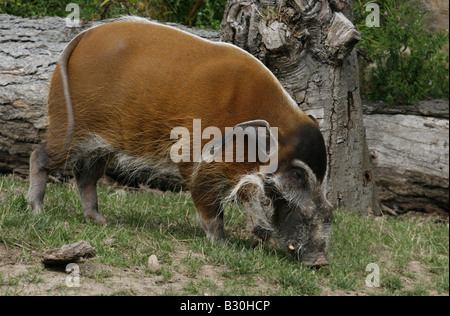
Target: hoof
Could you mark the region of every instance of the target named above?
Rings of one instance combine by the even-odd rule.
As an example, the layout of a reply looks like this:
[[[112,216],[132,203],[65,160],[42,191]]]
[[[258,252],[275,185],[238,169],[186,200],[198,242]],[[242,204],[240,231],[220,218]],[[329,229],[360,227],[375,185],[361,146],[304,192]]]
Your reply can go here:
[[[84,217],[88,220],[90,220],[94,222],[103,226],[105,226],[107,225],[107,221],[105,217],[99,213],[95,213],[97,214],[85,214]]]
[[[41,214],[44,208],[43,204],[41,203],[37,203],[33,201],[27,201],[27,209],[32,212],[32,213],[36,215]]]

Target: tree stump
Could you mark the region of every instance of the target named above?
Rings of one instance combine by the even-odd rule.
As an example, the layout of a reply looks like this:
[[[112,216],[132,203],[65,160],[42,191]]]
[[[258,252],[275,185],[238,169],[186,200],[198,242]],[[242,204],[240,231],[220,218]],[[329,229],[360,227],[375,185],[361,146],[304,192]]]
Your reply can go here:
[[[221,38],[246,50],[262,61],[275,75],[301,108],[307,113],[315,116],[318,120],[326,141],[328,152],[327,188],[328,192],[327,197],[334,205],[363,214],[371,213],[379,214],[381,210],[376,187],[373,180],[372,169],[363,122],[362,103],[360,98],[357,57],[353,46],[362,38],[351,22],[351,6],[347,0],[229,0],[226,6],[224,18],[221,27]]]

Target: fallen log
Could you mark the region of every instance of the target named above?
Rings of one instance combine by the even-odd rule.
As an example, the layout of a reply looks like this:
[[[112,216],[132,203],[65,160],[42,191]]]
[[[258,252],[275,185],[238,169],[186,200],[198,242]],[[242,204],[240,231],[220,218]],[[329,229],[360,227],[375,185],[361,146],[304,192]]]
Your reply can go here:
[[[423,211],[431,213],[449,212],[449,105],[448,100],[430,100],[407,106],[386,106],[371,104],[366,104],[364,119],[368,144],[374,168],[374,176],[379,190],[380,198],[383,204],[399,213],[410,211]]]

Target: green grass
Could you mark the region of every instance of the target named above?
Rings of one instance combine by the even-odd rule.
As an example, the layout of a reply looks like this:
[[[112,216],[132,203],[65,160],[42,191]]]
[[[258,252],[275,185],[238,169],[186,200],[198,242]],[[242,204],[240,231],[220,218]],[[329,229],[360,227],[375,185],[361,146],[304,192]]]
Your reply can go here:
[[[432,219],[382,217],[378,218],[362,216],[336,209],[330,248],[330,267],[318,269],[308,268],[286,256],[272,242],[253,248],[251,238],[245,231],[245,214],[237,207],[228,207],[225,212],[226,229],[231,244],[212,245],[199,225],[193,203],[188,194],[167,193],[163,195],[108,186],[99,186],[99,198],[101,211],[109,220],[108,226],[103,227],[87,221],[83,218],[78,193],[73,183],[49,184],[45,201],[45,211],[39,215],[33,215],[27,210],[25,196],[28,184],[24,181],[10,176],[2,176],[0,180],[0,243],[13,250],[14,256],[8,259],[25,264],[31,268],[25,272],[12,276],[0,269],[0,295],[23,295],[20,285],[46,283],[47,271],[40,262],[41,255],[46,251],[85,239],[96,248],[96,256],[86,261],[96,270],[85,276],[90,282],[107,285],[115,274],[136,275],[136,283],[140,279],[151,279],[161,289],[160,294],[171,295],[403,295],[449,295],[449,232],[447,224],[437,223]],[[366,286],[366,266],[370,263],[377,263],[380,269],[380,288],[370,288]],[[151,273],[147,268],[147,259],[152,254],[156,254],[162,266],[161,272]],[[148,294],[136,289],[117,288],[108,294],[121,295],[133,295]],[[64,295],[68,291],[61,285],[48,293],[52,295]],[[83,285],[78,291],[83,291]]]

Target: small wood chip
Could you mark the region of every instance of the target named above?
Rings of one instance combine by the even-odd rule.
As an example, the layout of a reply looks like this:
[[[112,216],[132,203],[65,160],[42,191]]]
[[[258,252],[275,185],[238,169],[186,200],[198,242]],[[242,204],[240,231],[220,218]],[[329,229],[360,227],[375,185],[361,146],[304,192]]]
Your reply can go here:
[[[55,265],[66,264],[78,261],[81,257],[88,257],[93,255],[95,251],[95,248],[91,246],[87,241],[81,241],[70,245],[66,245],[62,246],[59,250],[46,253],[44,256],[43,261],[44,265]]]
[[[389,214],[394,216],[398,216],[398,215],[395,211],[388,207],[384,205],[382,205],[382,211]]]

